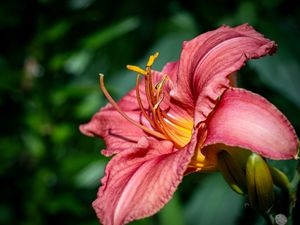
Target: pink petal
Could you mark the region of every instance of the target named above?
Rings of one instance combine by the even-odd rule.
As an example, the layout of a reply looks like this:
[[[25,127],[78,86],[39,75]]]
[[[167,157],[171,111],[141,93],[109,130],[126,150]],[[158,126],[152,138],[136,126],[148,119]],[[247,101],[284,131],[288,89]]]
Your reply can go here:
[[[88,136],[96,136],[104,138],[106,145],[107,149],[102,151],[103,154],[108,156],[119,152],[123,150],[133,148],[137,143],[142,136],[148,136],[145,132],[128,121],[122,116],[120,114],[111,104],[107,104],[105,107],[101,108],[99,112],[97,112],[89,122],[80,126],[80,131],[84,134]],[[144,125],[149,126],[148,122],[143,116],[137,101],[135,88],[132,90],[118,102],[119,107],[121,108],[123,112],[136,121],[141,121]],[[145,83],[141,82],[140,87],[140,94],[146,108],[147,107],[145,94],[143,90],[144,88],[144,84]]]
[[[139,128],[129,122],[120,115],[111,105],[107,105],[107,106],[103,108],[97,113],[93,117],[90,122],[86,124],[80,125],[80,131],[84,134],[90,136],[97,136],[105,139],[106,146],[107,150],[102,150],[102,153],[107,156],[118,153],[123,150],[129,149],[134,147],[142,136],[146,136],[146,134]],[[139,117],[138,113],[132,112],[126,112],[127,115],[133,119],[139,121]]]
[[[179,64],[178,60],[177,62],[170,62],[165,65],[161,73],[163,74],[167,74],[173,82],[176,82],[177,76],[177,72]]]
[[[102,225],[119,225],[127,223],[133,220],[149,216],[155,213],[169,201],[181,180],[192,155],[196,144],[195,137],[193,142],[187,148],[177,151],[173,147],[173,143],[166,141],[161,141],[151,138],[150,139],[142,138],[137,148],[121,152],[112,159],[107,166],[106,171],[106,175],[102,180],[103,185],[99,189],[97,199],[93,202],[93,206]]]
[[[168,62],[164,67],[161,73],[159,74],[163,75],[167,74],[168,76],[168,80],[165,85],[164,88],[164,98],[161,104],[160,103],[160,108],[166,112],[167,112],[171,117],[176,118],[184,119],[192,122],[194,113],[193,111],[194,107],[192,108],[187,108],[180,102],[170,96],[170,93],[174,87],[174,83],[176,83],[176,73],[178,69],[178,62]],[[156,77],[158,77],[157,74]]]
[[[276,49],[275,43],[265,38],[248,25],[246,24],[234,28],[223,26],[216,30],[205,33],[191,40],[184,43],[179,63],[177,74],[177,83],[170,95],[184,104],[186,108],[196,107],[195,112],[195,125],[204,120],[214,107],[217,99],[229,85],[228,76],[242,67],[246,61],[252,58],[256,58],[273,53]]]
[[[234,147],[238,147],[248,149],[268,158],[275,159],[288,159],[297,157],[298,140],[295,132],[289,121],[287,119],[277,108],[261,96],[245,90],[233,88],[227,90],[223,95],[213,114],[208,121],[208,134],[204,146],[215,144],[223,144]]]

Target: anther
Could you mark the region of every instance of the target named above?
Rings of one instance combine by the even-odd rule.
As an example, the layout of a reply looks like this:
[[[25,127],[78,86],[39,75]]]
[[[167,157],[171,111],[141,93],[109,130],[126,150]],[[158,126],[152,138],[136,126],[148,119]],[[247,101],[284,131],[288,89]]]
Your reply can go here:
[[[165,74],[162,79],[162,80],[158,82],[155,86],[156,91],[157,90],[160,90],[164,84],[165,82],[168,78],[169,77]]]
[[[137,74],[142,74],[146,76],[148,75],[147,71],[144,70],[137,66],[129,65],[125,66],[128,67],[126,68],[132,71],[139,73]]]
[[[157,51],[155,54],[150,56],[147,64],[146,67],[151,67],[153,64],[156,58],[157,58],[159,54]]]

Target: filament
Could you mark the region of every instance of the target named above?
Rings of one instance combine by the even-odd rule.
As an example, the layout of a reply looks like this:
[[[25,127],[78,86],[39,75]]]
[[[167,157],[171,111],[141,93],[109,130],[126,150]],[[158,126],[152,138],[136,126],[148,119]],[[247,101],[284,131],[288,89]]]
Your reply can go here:
[[[108,100],[117,111],[127,120],[136,126],[140,128],[146,132],[150,134],[159,138],[166,139],[165,135],[164,135],[160,133],[150,129],[147,127],[146,127],[135,121],[129,117],[122,111],[114,100],[110,95],[106,89],[104,83],[104,75],[102,74],[100,74],[100,85],[101,89]]]

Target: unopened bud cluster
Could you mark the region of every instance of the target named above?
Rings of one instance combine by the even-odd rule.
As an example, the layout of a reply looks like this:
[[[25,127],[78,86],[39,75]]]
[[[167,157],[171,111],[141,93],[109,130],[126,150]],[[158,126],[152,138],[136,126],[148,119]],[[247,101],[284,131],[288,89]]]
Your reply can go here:
[[[274,203],[274,184],[280,188],[289,191],[289,181],[287,177],[284,173],[277,169],[268,165],[264,158],[257,154],[253,153],[245,154],[243,155],[244,159],[239,161],[240,157],[236,157],[235,152],[225,151],[221,151],[218,155],[218,161],[219,169],[222,174],[229,185],[234,191],[240,194],[248,196],[251,207],[261,212],[268,212]]]

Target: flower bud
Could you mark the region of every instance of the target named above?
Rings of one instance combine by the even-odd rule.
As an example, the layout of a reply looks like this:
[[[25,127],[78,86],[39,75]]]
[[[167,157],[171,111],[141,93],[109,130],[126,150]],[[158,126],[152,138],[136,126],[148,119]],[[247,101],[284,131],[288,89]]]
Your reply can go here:
[[[274,184],[283,190],[287,192],[289,192],[290,188],[290,183],[288,178],[285,173],[284,173],[280,170],[274,167],[270,166],[269,167],[272,177]]]
[[[229,153],[225,151],[221,151],[218,155],[218,163],[219,169],[223,176],[226,181],[232,189],[233,190],[239,194],[245,194],[247,189],[246,186],[246,182],[245,173],[240,166],[236,161]]]
[[[271,173],[267,164],[263,158],[257,154],[253,153],[249,157],[247,161],[246,170],[246,176],[248,191],[249,201],[252,208],[257,209],[262,212],[267,212],[272,206],[274,202],[274,197],[273,182]]]

